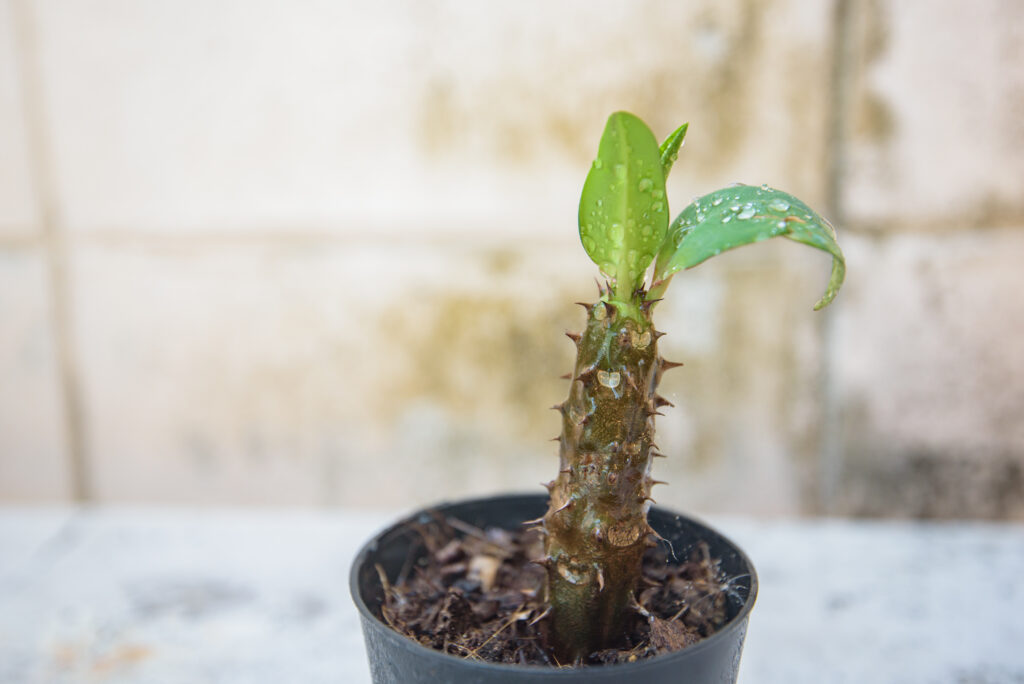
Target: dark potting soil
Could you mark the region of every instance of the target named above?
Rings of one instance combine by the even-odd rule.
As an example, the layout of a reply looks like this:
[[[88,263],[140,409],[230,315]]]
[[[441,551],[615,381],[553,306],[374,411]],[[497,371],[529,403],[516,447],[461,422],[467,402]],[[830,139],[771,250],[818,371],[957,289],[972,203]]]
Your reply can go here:
[[[488,662],[558,665],[549,648],[543,596],[544,569],[530,560],[543,557],[541,533],[535,529],[510,531],[496,528],[481,530],[456,519],[435,515],[433,521],[416,527],[421,543],[414,546],[394,585],[388,581],[381,568],[377,568],[386,593],[380,617],[395,630],[425,646],[454,655]],[[728,599],[734,578],[723,576],[717,560],[710,557],[707,545],[701,541],[689,550],[675,549],[676,558],[664,542],[650,548],[644,557],[642,582],[637,592],[638,610],[629,624],[624,625],[621,643],[617,647],[592,653],[587,664],[628,662],[684,648],[715,632],[728,620]]]

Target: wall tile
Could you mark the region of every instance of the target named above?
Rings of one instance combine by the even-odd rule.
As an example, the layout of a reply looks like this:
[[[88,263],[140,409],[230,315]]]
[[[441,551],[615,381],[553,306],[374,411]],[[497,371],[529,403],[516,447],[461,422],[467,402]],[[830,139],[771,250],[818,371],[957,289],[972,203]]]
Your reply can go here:
[[[826,314],[812,311],[828,277],[828,259],[813,251],[781,239],[726,255],[678,276],[659,312],[658,324],[669,334],[660,341],[663,356],[686,364],[666,375],[662,392],[677,407],[664,409],[666,416],[658,418],[658,442],[668,458],[655,461],[656,476],[671,483],[656,490],[656,500],[684,510],[789,515],[818,510],[820,477],[818,457],[821,447],[821,331]],[[834,306],[842,306],[842,293]]]
[[[37,230],[38,220],[28,153],[28,143],[20,68],[22,61],[18,52],[12,0],[0,0],[0,237],[19,237],[32,234]]]
[[[515,265],[523,260],[514,249],[482,253],[417,246],[340,245],[315,241],[308,244],[278,244],[196,248],[93,247],[84,249],[75,269],[81,309],[78,317],[91,454],[95,454],[99,498],[205,502],[284,502],[401,505],[413,498],[428,500],[471,486],[525,486],[539,479],[503,481],[500,464],[523,452],[545,418],[555,430],[555,419],[544,409],[555,401],[542,387],[559,388],[548,348],[567,354],[554,312],[566,312],[581,293],[565,295],[559,273],[566,270],[554,257],[533,262],[533,276]],[[506,284],[499,297],[484,276]],[[589,274],[577,279],[587,289]]]
[[[1020,291],[1019,255],[1024,253],[1024,230],[987,230],[941,237],[909,236],[849,241],[851,273],[845,305],[838,308],[834,356],[837,392],[842,412],[844,456],[839,505],[841,512],[882,515],[889,514],[952,517],[1024,517],[1024,364],[1024,307],[1016,293]]]
[[[553,476],[559,420],[548,407],[562,400],[567,387],[557,377],[571,367],[572,347],[560,331],[583,324],[580,311],[570,302],[594,298],[593,269],[576,246],[466,248],[455,245],[383,245],[314,241],[309,244],[251,244],[211,247],[94,246],[83,249],[75,270],[87,429],[100,499],[234,503],[259,502],[402,506],[499,491],[530,490]],[[808,427],[807,395],[813,393],[817,359],[810,306],[825,275],[823,264],[787,271],[767,246],[760,260],[723,258],[730,267],[706,270],[662,316],[666,330],[710,327],[710,331],[679,334],[679,345],[666,347],[695,365],[666,389],[681,408],[664,422],[664,450],[673,456],[659,473],[684,485],[669,496],[714,509],[793,511],[803,507],[803,491],[787,479],[813,465],[813,426]],[[726,333],[746,341],[756,353],[722,342]],[[709,291],[724,309],[717,317],[702,298]],[[751,397],[743,411],[731,406],[743,396]],[[743,488],[716,496],[739,479]],[[692,327],[676,322],[680,316],[694,319]]]
[[[479,234],[480,218],[487,216],[487,233],[538,234],[549,219],[574,223],[579,188],[607,114],[614,109],[635,109],[663,136],[684,119],[691,122],[691,141],[675,173],[679,199],[734,181],[769,182],[821,202],[832,3],[805,2],[599,3],[505,3],[481,8],[465,3],[339,3],[213,2],[187,9],[173,3],[45,0],[37,4],[43,67],[64,215],[73,231],[226,231],[245,230]]]
[[[874,225],[897,222],[905,227],[1007,224],[1024,216],[1024,197],[1020,179],[1024,177],[1024,7],[1020,3],[997,0],[966,3],[947,1],[923,3],[857,3],[851,27],[859,57],[850,81],[854,94],[847,151],[848,171],[843,189],[843,206],[849,219]]]
[[[66,500],[70,493],[67,463],[65,426],[51,321],[49,292],[44,260],[38,252],[28,249],[0,250],[0,503],[57,501]]]

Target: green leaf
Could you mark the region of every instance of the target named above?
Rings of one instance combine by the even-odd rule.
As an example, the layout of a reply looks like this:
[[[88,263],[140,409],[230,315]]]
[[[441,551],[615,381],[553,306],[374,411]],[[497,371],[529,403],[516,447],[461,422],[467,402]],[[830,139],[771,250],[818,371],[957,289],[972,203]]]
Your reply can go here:
[[[661,162],[664,175],[667,178],[672,167],[678,155],[678,152],[684,140],[688,127],[688,123],[684,123],[671,134],[666,139],[660,146],[660,150]]]
[[[800,200],[787,193],[763,186],[737,186],[721,189],[699,198],[685,208],[673,222],[659,252],[655,268],[651,298],[660,297],[672,275],[677,271],[693,267],[726,250],[778,236],[782,236],[827,252],[832,256],[832,272],[825,293],[814,309],[820,309],[832,301],[841,287],[845,274],[845,260],[836,240],[835,231],[829,223]]]
[[[615,281],[614,297],[620,301],[629,301],[634,290],[641,285],[646,270],[664,241],[668,228],[668,211],[660,151],[655,137],[643,121],[628,112],[616,112],[610,116],[600,142],[598,153],[584,184],[579,209],[579,225],[581,240],[587,253],[606,275]]]

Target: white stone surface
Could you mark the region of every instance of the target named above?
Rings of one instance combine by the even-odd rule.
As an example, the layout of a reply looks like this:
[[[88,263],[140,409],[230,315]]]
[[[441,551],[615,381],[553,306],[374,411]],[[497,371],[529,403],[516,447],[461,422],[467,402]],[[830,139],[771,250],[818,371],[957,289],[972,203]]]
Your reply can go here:
[[[396,516],[379,512],[311,512],[130,508],[76,511],[0,508],[0,682],[115,683],[230,682],[369,682],[357,615],[348,595],[348,569],[356,550],[369,536]],[[1018,576],[1024,557],[1024,528],[1018,525],[875,523],[823,520],[789,521],[727,517],[713,522],[748,551],[759,571],[760,593],[751,620],[739,680],[745,684],[959,682],[1012,683],[1024,679],[1024,626],[1019,619],[1024,603]]]

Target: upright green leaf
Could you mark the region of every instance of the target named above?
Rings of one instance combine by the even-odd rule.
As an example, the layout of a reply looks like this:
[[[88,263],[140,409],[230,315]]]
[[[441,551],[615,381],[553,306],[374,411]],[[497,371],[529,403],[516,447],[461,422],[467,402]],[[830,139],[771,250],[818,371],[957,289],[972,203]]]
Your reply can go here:
[[[664,175],[667,178],[672,167],[677,158],[679,150],[684,140],[688,127],[688,123],[684,123],[671,134],[666,139],[660,146],[661,163]]]
[[[668,211],[659,146],[650,129],[637,116],[624,112],[616,112],[609,118],[599,145],[598,155],[589,172],[583,188],[579,209],[579,225],[581,240],[587,253],[606,275],[615,281],[614,296],[621,301],[627,301],[635,289],[640,286],[645,272],[665,239],[668,227]]]
[[[656,262],[651,297],[660,297],[672,275],[679,270],[690,268],[726,250],[778,236],[782,236],[827,252],[832,256],[832,272],[825,293],[814,309],[820,309],[832,301],[842,284],[845,274],[845,262],[831,225],[800,200],[787,193],[762,186],[737,185],[715,191],[696,200],[684,209],[671,225]]]

